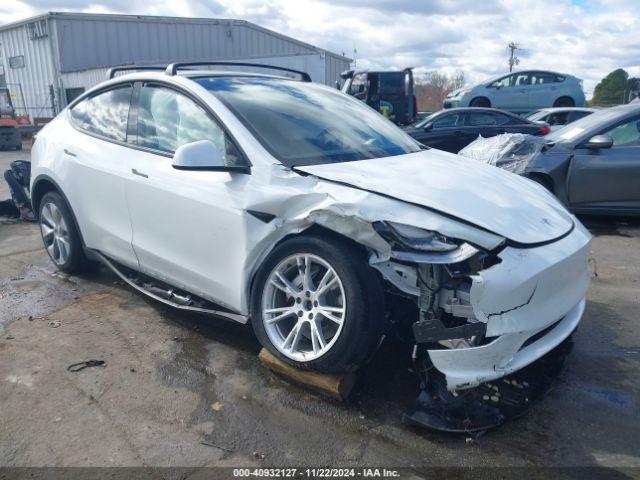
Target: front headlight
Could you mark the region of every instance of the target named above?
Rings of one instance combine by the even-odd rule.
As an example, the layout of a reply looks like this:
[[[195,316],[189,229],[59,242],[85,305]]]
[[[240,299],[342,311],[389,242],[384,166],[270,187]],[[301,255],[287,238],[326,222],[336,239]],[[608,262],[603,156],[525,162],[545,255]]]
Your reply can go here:
[[[386,221],[373,222],[373,227],[379,235],[385,239],[391,246],[391,257],[403,261],[418,263],[453,264],[469,259],[478,253],[478,249],[463,241],[451,239],[439,233],[412,226]]]
[[[464,90],[460,92],[459,96],[464,97],[469,95],[471,91],[471,90],[466,89],[468,90]]]
[[[457,249],[459,245],[446,237],[436,232],[431,231],[408,225],[385,221],[373,223],[374,228],[385,240],[389,241],[392,245],[396,244],[411,250],[415,250],[427,252],[449,252]]]

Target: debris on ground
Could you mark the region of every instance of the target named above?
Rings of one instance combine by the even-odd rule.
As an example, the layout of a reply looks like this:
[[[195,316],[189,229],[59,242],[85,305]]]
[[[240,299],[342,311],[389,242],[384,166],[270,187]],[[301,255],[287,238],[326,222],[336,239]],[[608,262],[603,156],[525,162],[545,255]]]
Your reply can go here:
[[[67,370],[71,372],[77,372],[82,370],[86,368],[97,367],[106,367],[106,362],[102,360],[89,360],[80,362],[67,366]]]
[[[56,320],[57,321],[49,321],[48,324],[51,328],[57,328],[61,326],[61,322]]]
[[[218,445],[211,442],[206,441],[202,441],[201,444],[202,445],[220,449],[227,452],[232,453],[233,453],[233,450],[229,448]]]
[[[213,411],[217,411],[216,412],[221,410],[223,406],[223,404],[219,402],[214,402],[216,403],[211,404],[211,407]]]

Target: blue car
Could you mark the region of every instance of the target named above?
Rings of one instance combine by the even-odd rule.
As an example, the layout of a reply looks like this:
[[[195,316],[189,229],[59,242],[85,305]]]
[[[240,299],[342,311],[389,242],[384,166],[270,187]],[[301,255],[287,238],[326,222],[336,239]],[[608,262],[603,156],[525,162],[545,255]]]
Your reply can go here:
[[[543,108],[554,107],[583,107],[585,103],[582,80],[574,76],[548,71],[523,71],[495,77],[473,87],[459,89],[452,92],[446,97],[443,103],[444,108],[463,107],[492,107],[520,113],[524,113]]]

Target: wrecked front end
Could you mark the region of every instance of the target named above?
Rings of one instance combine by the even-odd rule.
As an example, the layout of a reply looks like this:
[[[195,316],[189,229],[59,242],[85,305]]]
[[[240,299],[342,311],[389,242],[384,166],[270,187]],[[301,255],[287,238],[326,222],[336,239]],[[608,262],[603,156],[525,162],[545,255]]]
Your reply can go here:
[[[548,388],[551,382],[559,373],[570,346],[570,336],[577,326],[583,313],[589,280],[588,257],[591,236],[577,220],[572,230],[562,238],[549,243],[535,246],[513,246],[507,241],[491,251],[460,241],[434,237],[421,244],[403,237],[402,229],[388,223],[373,224],[377,231],[392,246],[389,261],[372,263],[398,291],[413,298],[419,312],[412,327],[415,344],[413,352],[414,367],[420,376],[422,392],[413,410],[404,417],[410,423],[447,431],[476,431],[494,427],[521,413]]]
[[[584,227],[547,193],[528,180],[478,163],[439,153],[426,152],[417,159],[430,162],[430,171],[395,158],[296,169],[305,173],[294,181],[307,183],[304,203],[299,196],[284,216],[287,231],[301,232],[314,225],[342,235],[367,249],[370,266],[379,272],[387,290],[390,324],[411,330],[414,370],[420,374],[422,393],[406,420],[440,430],[470,431],[489,428],[522,411],[557,375],[571,335],[582,316],[589,279],[588,256],[591,237]],[[440,174],[455,167],[458,183],[447,184],[451,175]],[[274,225],[274,232],[283,232]],[[400,313],[393,311],[400,304]]]

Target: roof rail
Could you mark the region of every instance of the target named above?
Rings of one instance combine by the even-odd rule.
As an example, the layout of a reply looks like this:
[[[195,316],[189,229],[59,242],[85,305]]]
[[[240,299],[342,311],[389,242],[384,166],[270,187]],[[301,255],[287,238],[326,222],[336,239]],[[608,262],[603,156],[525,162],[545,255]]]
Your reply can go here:
[[[233,66],[254,67],[294,73],[300,76],[302,81],[307,82],[312,82],[311,78],[309,74],[305,72],[278,66],[262,64],[239,62],[180,62],[178,63],[173,63],[167,66],[165,72],[168,75],[173,76],[177,74],[178,69],[183,67],[200,66]]]
[[[165,70],[165,66],[129,66],[127,67],[117,67],[111,68],[108,72],[108,78],[113,79],[116,73],[122,71],[161,71]]]

